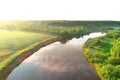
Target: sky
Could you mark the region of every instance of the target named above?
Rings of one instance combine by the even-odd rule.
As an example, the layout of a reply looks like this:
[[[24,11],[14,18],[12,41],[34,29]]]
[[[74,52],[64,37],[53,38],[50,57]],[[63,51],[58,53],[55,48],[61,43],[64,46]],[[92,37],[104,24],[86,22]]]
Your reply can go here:
[[[0,20],[113,20],[120,21],[120,0],[0,0]]]

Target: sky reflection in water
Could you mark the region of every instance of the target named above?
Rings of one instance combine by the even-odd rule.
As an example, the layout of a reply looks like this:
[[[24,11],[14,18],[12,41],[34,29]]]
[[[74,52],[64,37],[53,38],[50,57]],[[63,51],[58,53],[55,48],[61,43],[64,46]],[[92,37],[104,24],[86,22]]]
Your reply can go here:
[[[104,33],[91,33],[91,34],[78,38],[80,39],[73,38],[73,39],[68,41],[66,44],[62,44],[59,42],[55,42],[42,48],[36,52],[28,58],[16,68],[12,71],[12,73],[8,76],[7,80],[99,80],[99,79],[95,71],[94,70],[87,61],[84,57],[82,49],[82,44],[87,41],[88,38],[92,38],[100,36],[105,35]]]

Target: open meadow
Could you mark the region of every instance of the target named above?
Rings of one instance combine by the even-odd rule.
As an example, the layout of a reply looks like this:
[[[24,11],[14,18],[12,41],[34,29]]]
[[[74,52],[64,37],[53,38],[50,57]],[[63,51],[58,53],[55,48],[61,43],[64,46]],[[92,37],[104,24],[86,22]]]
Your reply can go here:
[[[38,43],[44,40],[46,40],[53,37],[54,36],[43,33],[26,32],[18,31],[1,30],[0,30],[0,69],[2,69],[5,65],[16,57],[20,55],[21,53],[22,55],[22,51],[24,51],[26,49],[31,49],[29,48],[38,44]]]

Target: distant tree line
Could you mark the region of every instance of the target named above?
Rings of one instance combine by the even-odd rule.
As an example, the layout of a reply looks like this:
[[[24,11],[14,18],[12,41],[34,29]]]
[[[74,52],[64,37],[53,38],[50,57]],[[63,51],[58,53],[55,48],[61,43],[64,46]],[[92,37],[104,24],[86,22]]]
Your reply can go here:
[[[90,32],[97,31],[101,31],[112,30],[112,28],[107,26],[113,26],[117,25],[116,26],[120,25],[120,23],[118,22],[110,21],[106,22],[108,21],[14,21],[14,22],[3,24],[5,25],[0,25],[0,29],[5,29],[13,31],[16,30],[24,31],[35,32],[43,32],[47,33],[56,34],[63,36],[69,36],[82,35]]]

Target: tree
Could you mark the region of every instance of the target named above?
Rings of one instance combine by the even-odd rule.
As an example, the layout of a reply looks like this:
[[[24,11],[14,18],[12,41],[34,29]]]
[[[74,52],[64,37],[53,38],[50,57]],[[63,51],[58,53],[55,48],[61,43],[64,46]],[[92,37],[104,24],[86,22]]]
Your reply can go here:
[[[111,50],[111,55],[115,57],[120,57],[120,38],[118,39],[117,40],[115,44],[114,44]]]
[[[115,71],[115,67],[113,65],[109,64],[107,65],[101,66],[99,69],[100,74],[102,75],[104,79],[102,80],[118,80],[118,79],[115,74],[116,72]]]
[[[120,63],[120,58],[118,57],[109,57],[107,61],[111,64],[115,65],[119,65]]]

